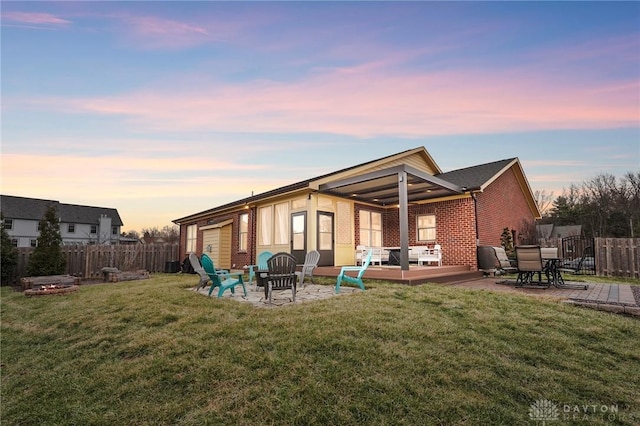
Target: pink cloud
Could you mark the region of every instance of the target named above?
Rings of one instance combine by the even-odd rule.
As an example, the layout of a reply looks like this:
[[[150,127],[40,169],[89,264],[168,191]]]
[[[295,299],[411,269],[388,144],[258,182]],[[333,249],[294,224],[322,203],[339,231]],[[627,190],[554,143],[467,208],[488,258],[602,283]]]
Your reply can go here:
[[[410,137],[466,133],[482,133],[555,129],[588,129],[636,126],[639,110],[637,95],[640,84],[636,81],[619,82],[615,84],[570,85],[528,70],[510,70],[489,72],[482,70],[412,74],[385,71],[374,65],[326,71],[312,75],[305,79],[291,82],[255,81],[249,83],[223,85],[214,83],[194,89],[178,81],[170,89],[154,88],[133,93],[99,98],[39,100],[42,104],[66,111],[126,116],[134,125],[152,129],[275,132],[316,132],[346,134],[362,137],[391,134]]]
[[[194,46],[217,39],[216,32],[212,32],[207,28],[200,25],[157,17],[151,16],[120,16],[119,19],[125,23],[124,35],[137,47],[156,49],[169,48],[171,49]]]
[[[4,20],[26,24],[47,25],[66,25],[72,22],[64,19],[63,19],[51,14],[45,13],[17,12],[7,12],[2,14],[2,20]]]

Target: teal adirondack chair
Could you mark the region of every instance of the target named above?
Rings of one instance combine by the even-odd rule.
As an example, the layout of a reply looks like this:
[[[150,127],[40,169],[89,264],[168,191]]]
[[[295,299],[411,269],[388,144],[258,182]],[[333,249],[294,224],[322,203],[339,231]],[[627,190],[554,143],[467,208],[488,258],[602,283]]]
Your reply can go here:
[[[335,292],[338,293],[340,292],[340,288],[342,281],[358,285],[362,290],[365,290],[364,284],[362,278],[364,273],[370,264],[373,251],[369,250],[367,255],[361,266],[343,266],[340,273],[337,278]],[[358,272],[357,276],[353,277],[346,274],[348,271]]]
[[[215,287],[219,287],[217,298],[222,297],[225,290],[230,289],[233,295],[235,293],[235,288],[237,285],[241,285],[244,291],[244,297],[247,298],[247,291],[243,279],[243,273],[231,273],[224,271],[216,271],[212,260],[208,255],[203,254],[200,259],[204,270],[208,275],[212,282],[208,295],[211,296],[211,295]]]
[[[257,275],[258,271],[266,272],[268,269],[267,260],[273,256],[272,252],[266,251],[258,254],[257,264],[248,266],[249,273],[249,277],[248,282],[250,286],[253,281]]]

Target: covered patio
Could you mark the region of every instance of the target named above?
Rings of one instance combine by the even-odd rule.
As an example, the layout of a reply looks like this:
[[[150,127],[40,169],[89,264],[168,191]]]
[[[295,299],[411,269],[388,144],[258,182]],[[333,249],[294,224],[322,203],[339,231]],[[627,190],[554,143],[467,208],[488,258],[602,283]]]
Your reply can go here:
[[[444,180],[421,171],[405,164],[392,167],[329,182],[320,185],[318,189],[320,193],[325,193],[360,202],[377,205],[381,207],[397,206],[399,215],[400,255],[400,275],[396,272],[392,277],[402,280],[426,274],[424,270],[411,268],[409,264],[409,203],[462,194],[467,190]],[[375,272],[367,270],[365,278]],[[425,280],[416,283],[425,282]]]

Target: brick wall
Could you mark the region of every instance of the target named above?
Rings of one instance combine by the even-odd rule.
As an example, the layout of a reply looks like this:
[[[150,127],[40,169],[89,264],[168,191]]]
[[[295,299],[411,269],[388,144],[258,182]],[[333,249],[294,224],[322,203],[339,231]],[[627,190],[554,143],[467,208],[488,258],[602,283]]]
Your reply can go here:
[[[515,245],[520,242],[518,237],[526,228],[526,223],[534,223],[534,218],[531,212],[513,171],[508,170],[486,188],[484,192],[477,194],[478,222],[480,245],[487,245],[500,246],[500,238],[504,228],[508,227],[512,230],[516,230]]]
[[[409,245],[425,245],[425,243],[417,241],[417,216],[423,214],[436,214],[436,242],[428,245],[440,244],[443,251],[443,265],[469,265],[474,269],[477,264],[475,237],[475,218],[473,200],[469,199],[458,199],[422,205],[409,206],[408,218],[409,236]],[[383,246],[400,246],[399,223],[399,209],[387,209],[383,215]],[[369,207],[360,207],[365,210]]]

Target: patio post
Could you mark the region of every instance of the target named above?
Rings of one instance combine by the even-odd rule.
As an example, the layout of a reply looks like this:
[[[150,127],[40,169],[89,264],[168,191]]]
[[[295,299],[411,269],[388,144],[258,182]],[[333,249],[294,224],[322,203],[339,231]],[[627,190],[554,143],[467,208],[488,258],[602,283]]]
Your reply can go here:
[[[409,270],[409,266],[408,247],[409,243],[408,232],[408,196],[407,171],[402,171],[398,173],[399,212],[400,238],[400,262],[401,270]]]

